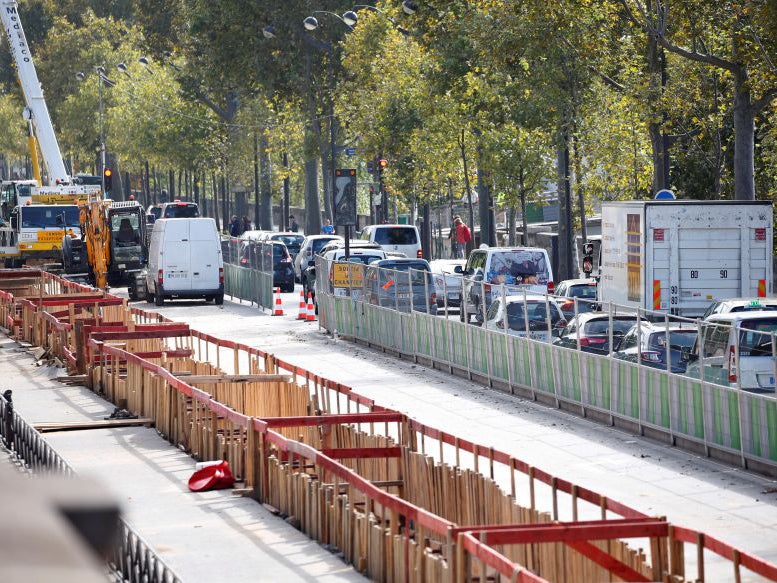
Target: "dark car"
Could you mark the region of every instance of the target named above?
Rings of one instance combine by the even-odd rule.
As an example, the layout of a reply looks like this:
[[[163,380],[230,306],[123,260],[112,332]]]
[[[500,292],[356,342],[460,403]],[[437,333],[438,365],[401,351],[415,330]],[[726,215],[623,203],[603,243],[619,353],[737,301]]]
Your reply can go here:
[[[293,260],[300,251],[302,243],[305,237],[297,233],[285,232],[281,233],[274,233],[268,236],[265,240],[274,241],[280,241],[286,246]]]
[[[364,300],[369,303],[405,312],[420,311],[436,315],[437,311],[436,291],[429,263],[422,259],[398,258],[381,260],[370,264],[365,275],[364,290]]]
[[[578,346],[578,338],[581,350],[597,354],[609,354],[610,350],[609,341],[609,314],[596,312],[589,312],[572,318],[559,336],[554,342],[555,345],[576,350]],[[617,347],[619,341],[631,328],[637,322],[636,314],[619,314],[612,316],[613,328],[612,332],[613,344]]]
[[[294,292],[295,281],[291,257],[286,247],[282,242],[274,241],[266,241],[261,244],[245,242],[242,249],[240,263],[241,267],[248,267],[261,270],[262,265],[268,265],[272,261],[273,271],[273,287],[279,287],[283,293]]]
[[[664,370],[667,370],[667,325],[662,323],[641,322],[639,326],[634,325],[622,338],[614,355],[617,358]],[[671,364],[671,372],[681,374],[685,372],[687,367],[687,359],[683,359],[683,352],[689,352],[693,346],[698,334],[697,328],[691,324],[670,323],[668,331],[669,350],[668,351]]]
[[[198,205],[192,202],[185,202],[177,200],[172,202],[164,203],[161,206],[161,218],[195,218],[200,217]]]

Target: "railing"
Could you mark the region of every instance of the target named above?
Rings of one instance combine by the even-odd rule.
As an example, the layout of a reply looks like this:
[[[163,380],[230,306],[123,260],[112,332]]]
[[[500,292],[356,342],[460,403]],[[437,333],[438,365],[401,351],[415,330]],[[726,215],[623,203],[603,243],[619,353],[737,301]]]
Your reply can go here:
[[[11,294],[0,295],[0,309],[11,311],[18,307],[27,323],[20,331],[45,341],[50,350],[69,355],[68,368],[87,375],[87,385],[132,411],[152,419],[158,431],[199,460],[228,459],[234,474],[252,488],[254,497],[275,507],[303,532],[341,551],[348,562],[377,580],[459,581],[465,573],[486,578],[496,571],[517,580],[557,579],[556,565],[574,565],[600,579],[627,567],[637,573],[656,570],[666,577],[679,576],[695,562],[685,559],[683,543],[701,541],[688,530],[682,539],[668,534],[649,538],[649,552],[641,554],[620,540],[603,545],[570,545],[570,540],[549,541],[537,537],[509,545],[472,546],[472,537],[458,536],[504,527],[598,521],[617,527],[617,520],[637,521],[647,518],[634,509],[543,471],[500,451],[461,439],[379,406],[349,388],[273,357],[267,352],[228,340],[221,340],[155,314],[117,303],[112,295],[83,297],[86,292],[78,288],[66,310],[60,304],[61,295],[15,300]],[[695,560],[702,577],[705,569],[722,568],[704,558],[704,547],[724,557],[724,570],[732,565],[737,577],[745,554],[725,544],[701,545]],[[425,350],[425,344],[418,335],[427,330],[414,321],[415,316],[424,316],[423,327],[443,319],[376,308],[392,315],[391,327],[409,326],[409,345]],[[319,300],[342,310],[343,318],[355,318],[350,298],[334,298],[324,291]],[[754,559],[745,566],[751,571],[777,580],[773,565]],[[153,565],[143,551],[124,553],[128,565]],[[463,496],[445,503],[444,485]],[[457,330],[471,334],[479,329],[456,322]],[[132,549],[137,540],[128,536],[125,545]],[[497,343],[505,342],[507,335],[495,335]],[[593,564],[605,558],[604,570]],[[348,325],[373,325],[357,320]]]
[[[0,434],[5,444],[25,466],[36,473],[51,471],[71,477],[76,474],[67,463],[48,443],[39,432],[14,410],[10,391],[6,391],[0,398]],[[120,531],[113,558],[109,563],[117,581],[132,583],[179,583],[180,581],[170,568],[151,550],[151,546],[136,533],[131,528],[124,520],[120,519],[119,524]]]
[[[777,473],[777,426],[769,420],[777,417],[777,401],[773,395],[740,390],[741,377],[729,386],[711,382],[712,358],[704,358],[709,337],[702,326],[700,369],[704,371],[703,378],[671,373],[671,358],[661,369],[644,365],[640,357],[634,362],[580,350],[561,347],[548,342],[561,330],[551,316],[555,298],[546,295],[530,298],[544,315],[537,327],[525,317],[516,331],[503,309],[502,318],[494,321],[492,307],[481,303],[480,310],[486,324],[480,327],[434,315],[432,295],[424,290],[425,303],[413,303],[415,295],[400,300],[381,289],[380,283],[396,281],[396,277],[409,277],[406,273],[383,272],[375,267],[367,267],[360,281],[346,289],[347,295],[335,294],[326,275],[317,278],[317,297],[321,326],[340,335],[350,337],[415,360],[421,360],[509,392],[569,409],[603,422],[620,425],[636,432],[666,439],[669,443],[771,474]],[[661,323],[680,323],[694,327],[697,321],[607,304],[602,313],[608,318],[609,354],[613,349],[612,321],[617,315],[630,314],[634,318],[637,338],[642,324],[652,318]],[[777,379],[777,344],[772,333],[749,330],[734,335],[736,342],[729,356],[739,361],[741,336],[746,332],[748,345],[766,345],[772,357],[768,366]],[[510,291],[508,286],[490,286],[492,299],[504,301],[513,292],[527,302],[525,290]],[[319,257],[317,272],[329,274],[330,265]],[[485,297],[486,285],[477,283]],[[523,306],[524,313],[529,314],[530,306]],[[576,310],[584,301],[575,301]],[[751,339],[759,335],[763,342]],[[671,344],[668,334],[665,343]]]
[[[273,309],[273,245],[250,241],[242,241],[235,238],[222,241],[222,254],[224,258],[225,276],[225,293],[233,297],[256,304],[261,308]]]

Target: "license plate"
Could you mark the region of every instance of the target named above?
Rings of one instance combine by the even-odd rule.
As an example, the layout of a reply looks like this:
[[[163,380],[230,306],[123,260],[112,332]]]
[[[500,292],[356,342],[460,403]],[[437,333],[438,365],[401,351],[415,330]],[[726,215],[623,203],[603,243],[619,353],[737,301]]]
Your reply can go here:
[[[409,293],[399,293],[395,296],[399,299],[409,299],[411,296],[411,294]]]
[[[126,264],[119,264],[118,267],[120,269],[124,269],[126,268]]]
[[[449,299],[454,300],[460,300],[460,293],[449,293],[448,296]]]

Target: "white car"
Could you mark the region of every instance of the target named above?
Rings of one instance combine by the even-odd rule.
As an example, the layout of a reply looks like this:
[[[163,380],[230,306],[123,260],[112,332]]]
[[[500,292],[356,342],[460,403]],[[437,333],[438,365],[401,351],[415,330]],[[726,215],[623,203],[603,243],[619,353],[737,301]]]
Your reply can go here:
[[[701,379],[701,367],[704,367],[704,379],[720,385],[736,387],[752,392],[775,394],[775,363],[773,358],[772,333],[777,332],[777,313],[765,311],[733,312],[711,316],[701,324],[696,342],[687,358],[688,362],[686,375]]]
[[[462,276],[454,271],[458,265],[462,269],[467,261],[463,259],[440,259],[429,262],[433,275],[437,297],[437,301],[438,307],[459,307],[461,303],[462,285]]]
[[[582,279],[576,279],[564,280],[556,286],[554,294],[559,301],[562,311],[568,320],[575,316],[575,298],[578,298],[577,313],[585,313],[598,310],[597,295],[597,280],[592,278]]]
[[[766,298],[759,297],[755,298],[737,298],[717,301],[711,304],[704,314],[701,319],[705,319],[712,315],[734,312],[773,311],[777,311],[777,298]]]
[[[302,283],[302,274],[309,265],[309,263],[320,250],[329,242],[334,240],[343,241],[342,237],[335,235],[307,235],[303,241],[298,254],[294,259],[293,266],[295,278]]]
[[[567,323],[556,301],[543,295],[530,294],[525,296],[519,295],[500,297],[495,298],[488,310],[484,324],[485,329],[504,333],[506,320],[508,334],[545,342],[549,342],[563,330]],[[505,317],[505,303],[507,312]]]
[[[392,252],[403,253],[405,257],[413,259],[422,258],[422,251],[420,234],[418,228],[413,225],[391,224],[380,225],[368,225],[361,231],[360,236],[361,239],[379,244],[387,253]]]

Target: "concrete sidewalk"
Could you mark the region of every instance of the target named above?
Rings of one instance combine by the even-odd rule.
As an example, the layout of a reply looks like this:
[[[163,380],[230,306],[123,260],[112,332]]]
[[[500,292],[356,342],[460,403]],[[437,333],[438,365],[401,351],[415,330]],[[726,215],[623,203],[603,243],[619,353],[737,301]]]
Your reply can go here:
[[[234,496],[230,490],[194,494],[188,491],[187,480],[194,470],[195,460],[166,441],[153,429],[134,427],[46,433],[44,437],[79,475],[90,475],[102,482],[123,505],[124,517],[134,530],[147,541],[162,560],[185,582],[210,582],[228,580],[232,583],[262,581],[309,582],[362,581],[366,580],[333,555],[251,499]],[[31,355],[12,341],[5,339],[0,342],[0,378],[7,379],[2,388],[12,388],[16,411],[31,423],[104,419],[115,406],[85,388],[65,386],[54,379],[65,374],[61,369],[35,366]]]

